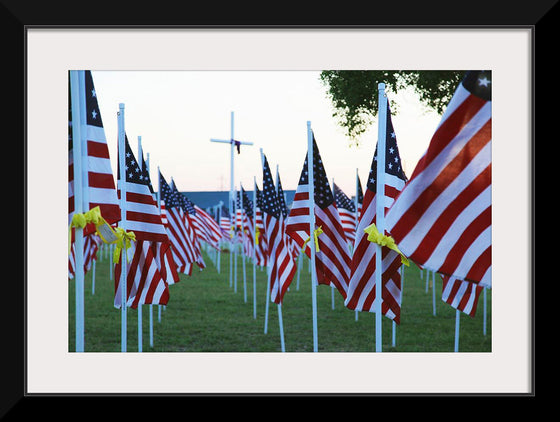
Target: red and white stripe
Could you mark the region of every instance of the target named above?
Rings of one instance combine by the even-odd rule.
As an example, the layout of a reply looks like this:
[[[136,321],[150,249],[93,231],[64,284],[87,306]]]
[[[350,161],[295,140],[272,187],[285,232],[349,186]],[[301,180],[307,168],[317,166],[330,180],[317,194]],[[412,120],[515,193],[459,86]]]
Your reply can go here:
[[[90,270],[92,265],[93,261],[97,259],[97,253],[102,240],[94,233],[84,236],[83,266],[84,270],[84,275]],[[76,243],[72,242],[71,250],[68,261],[69,267],[69,271],[68,278],[73,280],[75,273],[75,244]]]
[[[356,232],[356,236],[351,264],[351,273],[348,296],[345,302],[346,307],[352,310],[375,312],[374,304],[376,296],[375,284],[376,280],[376,256],[378,245],[367,240],[367,235],[364,231],[367,227],[376,222],[376,193],[366,188],[360,218]],[[401,266],[400,255],[387,247],[382,247],[382,314],[400,324],[400,306],[402,301],[401,276],[398,270]],[[404,186],[405,182],[399,178],[386,173],[385,178],[385,211],[391,206],[395,197]]]
[[[346,299],[350,274],[350,258],[345,235],[335,203],[322,210],[318,205],[314,205],[316,227],[321,227],[323,233],[318,236],[319,249],[315,253],[316,260],[315,265],[318,284],[334,285],[342,296]],[[287,234],[302,248],[307,240],[304,251],[307,256],[311,258],[310,242],[314,242],[314,238],[308,241],[309,237],[309,198],[308,185],[298,185],[287,221]]]
[[[443,280],[442,293],[442,300],[454,308],[472,317],[475,316],[478,300],[481,292],[483,291],[484,287],[476,283],[462,280],[452,277],[442,275]]]
[[[203,234],[202,239],[215,249],[219,250],[219,243],[221,239],[222,233],[220,227],[214,219],[205,211],[196,205],[195,204],[196,215],[200,229]]]
[[[460,84],[448,106],[426,152],[419,161],[407,185],[388,214],[386,219],[387,229],[405,255],[428,269],[464,280],[479,282],[488,288],[491,284],[491,103],[472,94]]]
[[[282,304],[283,297],[289,286],[294,276],[297,269],[292,255],[289,249],[285,233],[285,225],[282,216],[278,219],[268,213],[264,213],[264,219],[265,231],[268,243],[268,251],[267,262],[270,267],[269,272],[271,301],[277,304]]]
[[[133,244],[126,253],[128,259],[127,266],[127,306],[135,309],[139,305],[150,304],[167,305],[169,298],[169,292],[168,285],[160,273],[158,264],[152,249],[152,242],[146,241],[133,242]],[[115,294],[114,305],[117,309],[121,307],[121,293],[120,278],[122,261],[122,257],[115,269]]]
[[[356,213],[341,207],[337,207],[338,209],[341,224],[345,234],[345,236],[349,244],[349,245],[353,245],[355,240],[356,226]]]
[[[173,259],[177,266],[177,271],[188,275],[192,275],[192,265],[196,260],[196,256],[195,245],[193,245],[193,238],[192,233],[194,232],[193,228],[189,226],[190,223],[183,210],[177,206],[166,210],[167,219],[166,230],[172,246]]]
[[[258,242],[256,245],[255,253],[256,265],[265,267],[267,264],[267,240],[264,225],[262,213],[260,208],[256,207],[255,232],[258,228]]]

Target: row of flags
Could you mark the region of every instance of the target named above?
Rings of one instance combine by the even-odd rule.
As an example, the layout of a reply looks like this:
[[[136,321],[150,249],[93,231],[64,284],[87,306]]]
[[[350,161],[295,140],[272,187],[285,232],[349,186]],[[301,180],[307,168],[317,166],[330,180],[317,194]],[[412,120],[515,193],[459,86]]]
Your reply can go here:
[[[141,149],[135,157],[125,133],[124,169],[117,165],[117,187],[114,182],[106,139],[91,72],[84,70],[81,86],[82,103],[85,107],[82,112],[87,118],[72,119],[72,97],[69,101],[69,226],[75,215],[75,191],[79,188],[83,202],[82,209],[88,211],[97,208],[107,224],[115,228],[121,223],[121,186],[124,182],[126,230],[134,233],[134,239],[126,250],[126,291],[119,281],[123,265],[122,258],[115,265],[115,287],[114,306],[120,309],[124,294],[127,308],[145,304],[167,305],[169,298],[169,286],[179,282],[179,273],[191,275],[194,265],[201,269],[206,267],[201,251],[201,241],[218,250],[223,236],[219,223],[206,212],[180,193],[172,180],[169,184],[158,168],[159,192],[155,194]],[[95,224],[90,222],[83,228],[83,266],[84,274],[89,270],[102,241],[96,230]],[[71,228],[69,263],[69,278],[75,278],[75,228]],[[74,158],[73,124],[78,123],[82,132],[81,157]],[[81,187],[74,184],[74,159],[81,159],[82,168]]]
[[[444,281],[442,299],[454,307],[472,316],[482,288],[491,286],[491,72],[467,72],[448,106],[426,152],[421,158],[409,180],[404,174],[388,102],[386,116],[384,187],[382,196],[377,195],[377,146],[374,153],[364,194],[357,176],[356,200],[352,201],[336,184],[330,185],[314,134],[312,134],[312,150],[306,155],[291,209],[286,204],[278,171],[275,185],[267,157],[262,153],[262,192],[255,182],[253,201],[242,187],[238,192],[233,205],[234,215],[229,215],[227,207],[219,207],[215,214],[203,210],[178,191],[173,181],[169,184],[158,168],[159,192],[154,192],[142,151],[135,157],[125,136],[125,151],[126,229],[134,232],[135,238],[126,252],[126,304],[134,308],[141,304],[166,304],[169,298],[169,286],[179,281],[179,273],[190,275],[195,265],[201,270],[205,267],[200,245],[202,241],[219,251],[221,242],[240,243],[244,254],[253,258],[256,265],[267,266],[270,300],[280,305],[296,272],[298,255],[303,252],[310,258],[314,257],[315,279],[318,284],[333,286],[342,295],[346,308],[374,313],[376,273],[381,271],[382,289],[382,315],[400,324],[402,289],[400,268],[404,256],[424,268],[440,273]],[[73,164],[75,159],[82,159],[82,209],[87,210],[97,207],[108,224],[116,228],[121,220],[121,170],[119,165],[117,177],[119,185],[115,190],[105,137],[91,72],[85,71],[84,95],[86,99],[81,127],[83,143],[81,158],[74,157],[72,131],[73,116],[69,108],[69,225],[73,218],[75,195]],[[379,236],[394,242],[397,247],[381,246],[381,268],[376,267],[377,244],[371,241],[370,229],[377,224],[378,200],[384,211],[384,223]],[[93,258],[100,243],[92,223],[84,227],[84,255]],[[116,266],[115,289],[115,308],[120,306],[124,288],[117,282],[123,263],[121,259]],[[73,244],[69,258],[69,277],[74,275]],[[83,260],[85,272],[92,259]],[[315,221],[314,230],[310,230],[310,221]],[[312,156],[312,167],[307,161]]]

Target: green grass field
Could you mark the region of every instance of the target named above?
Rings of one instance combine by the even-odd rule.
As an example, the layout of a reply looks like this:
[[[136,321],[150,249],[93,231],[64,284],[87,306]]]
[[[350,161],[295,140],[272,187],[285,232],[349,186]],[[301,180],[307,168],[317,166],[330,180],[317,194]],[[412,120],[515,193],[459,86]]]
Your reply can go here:
[[[142,305],[142,352],[281,352],[278,305],[270,302],[268,316],[268,331],[264,333],[266,304],[266,270],[256,269],[256,319],[253,314],[253,267],[251,261],[246,260],[246,284],[244,280],[242,260],[238,255],[237,268],[237,283],[229,281],[229,254],[221,253],[221,273],[217,272],[210,257],[205,255],[207,268],[200,272],[196,267],[191,276],[181,275],[179,283],[170,286],[170,300],[164,310],[155,305],[151,307],[153,322],[153,347],[150,346],[150,305]],[[400,324],[393,333],[392,320],[382,317],[383,352],[454,352],[455,310],[441,300],[441,278],[436,274],[436,313],[434,317],[431,281],[426,292],[426,272],[422,277],[419,269],[413,263],[405,269]],[[375,352],[375,314],[369,313],[351,311],[344,306],[342,296],[335,290],[333,307],[331,287],[320,285],[317,289],[318,352]],[[96,262],[95,277],[95,290],[92,294],[92,269],[86,274],[84,299],[85,327],[85,352],[121,352],[121,311],[113,307],[114,281],[110,279],[109,257],[104,257]],[[296,276],[284,298],[282,314],[286,352],[313,352],[313,334],[311,284],[307,258],[303,260],[298,287]],[[459,352],[491,352],[491,290],[487,290],[486,334],[484,334],[483,308],[484,300],[481,294],[475,318],[460,313]],[[74,280],[68,280],[69,315],[68,320],[68,351],[75,351],[75,299]],[[127,309],[127,352],[138,352],[138,310]]]

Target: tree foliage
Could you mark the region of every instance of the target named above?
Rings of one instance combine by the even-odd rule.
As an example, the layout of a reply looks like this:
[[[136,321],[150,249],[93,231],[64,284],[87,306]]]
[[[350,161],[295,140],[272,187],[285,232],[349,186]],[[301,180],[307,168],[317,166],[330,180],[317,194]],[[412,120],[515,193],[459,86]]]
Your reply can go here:
[[[332,102],[334,109],[333,117],[337,118],[339,125],[346,129],[348,137],[353,140],[366,131],[376,115],[378,110],[378,83],[385,82],[388,92],[396,93],[411,86],[417,94],[421,103],[441,114],[444,110],[465,72],[461,71],[404,71],[400,70],[382,71],[341,70],[336,71],[321,71],[320,79],[327,89],[327,95]],[[391,110],[395,110],[391,104]]]

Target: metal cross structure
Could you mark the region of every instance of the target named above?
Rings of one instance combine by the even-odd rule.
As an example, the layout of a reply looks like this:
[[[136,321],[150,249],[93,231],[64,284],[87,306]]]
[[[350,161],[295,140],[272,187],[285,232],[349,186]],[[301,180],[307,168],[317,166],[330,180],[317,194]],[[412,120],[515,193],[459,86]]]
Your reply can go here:
[[[211,138],[210,141],[213,142],[230,144],[230,187],[229,204],[228,206],[230,214],[231,223],[231,227],[234,228],[236,214],[235,205],[234,170],[234,148],[243,145],[253,145],[253,142],[246,142],[235,140],[234,135],[234,113],[232,110],[231,115],[231,131],[229,140]],[[230,243],[231,247],[230,260],[230,286],[232,281],[232,276],[233,262],[235,252],[233,246],[233,238],[231,238]]]

